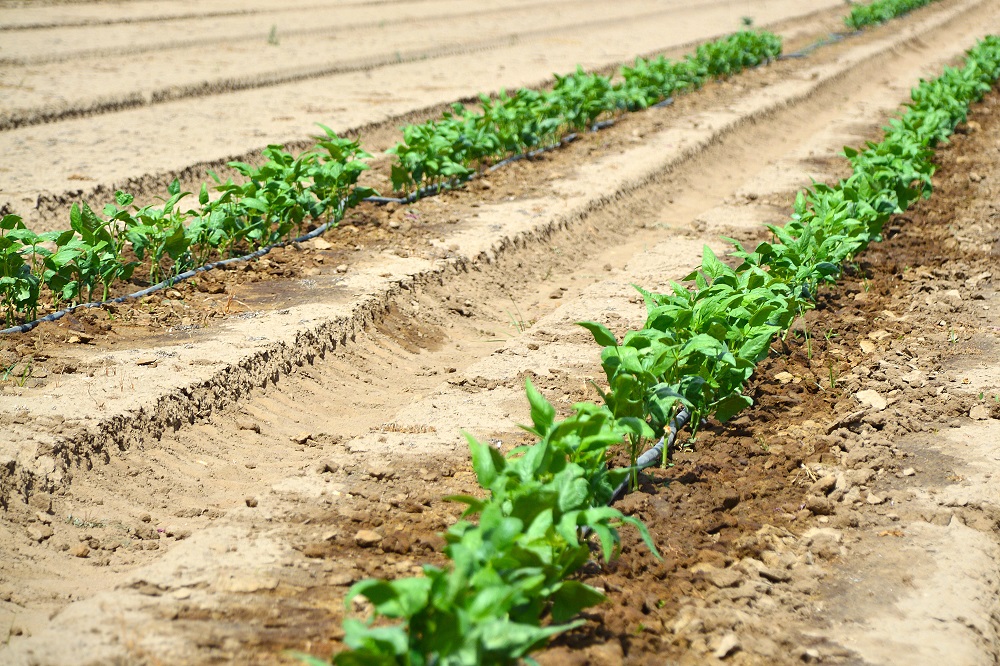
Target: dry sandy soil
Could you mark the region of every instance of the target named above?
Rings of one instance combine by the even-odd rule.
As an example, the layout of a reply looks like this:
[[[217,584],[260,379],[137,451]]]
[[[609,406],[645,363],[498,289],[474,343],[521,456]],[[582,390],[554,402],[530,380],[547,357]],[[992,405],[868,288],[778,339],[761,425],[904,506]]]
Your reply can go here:
[[[697,265],[703,245],[724,252],[719,236],[759,241],[763,223],[782,223],[798,188],[846,174],[840,148],[873,139],[919,78],[935,75],[983,34],[1000,31],[1000,1],[943,0],[892,24],[721,82],[449,193],[407,206],[364,206],[322,238],[236,270],[218,271],[137,303],[91,312],[0,341],[0,502],[0,663],[287,663],[286,648],[326,655],[338,649],[346,587],[363,577],[407,575],[440,558],[441,533],[458,513],[442,496],[475,490],[461,429],[507,450],[524,440],[514,424],[528,420],[522,385],[528,377],[564,412],[576,401],[598,399],[587,380],[600,378],[598,350],[574,321],[598,318],[618,333],[642,323],[643,307],[629,284],[659,289]],[[619,507],[647,523],[665,557],[656,562],[629,533],[619,560],[584,575],[612,599],[538,657],[544,664],[995,664],[1000,658],[1000,501],[992,477],[1000,472],[1000,364],[997,360],[1000,300],[1000,95],[981,103],[938,158],[934,197],[902,216],[761,367],[750,388],[756,406],[728,425],[711,424],[666,470],[653,469]],[[274,142],[304,147],[313,121],[360,134],[373,153],[396,141],[396,126],[481,90],[543,82],[552,69],[607,68],[643,52],[680,53],[685,45],[735,29],[744,14],[783,33],[794,49],[839,28],[840,2],[497,2],[484,12],[444,0],[368,3],[205,3],[132,0],[120,3],[0,3],[0,127],[2,200],[43,229],[63,225],[67,203],[127,184],[147,199],[174,177],[200,183],[205,170]],[[376,158],[373,183],[386,181],[385,158]]]

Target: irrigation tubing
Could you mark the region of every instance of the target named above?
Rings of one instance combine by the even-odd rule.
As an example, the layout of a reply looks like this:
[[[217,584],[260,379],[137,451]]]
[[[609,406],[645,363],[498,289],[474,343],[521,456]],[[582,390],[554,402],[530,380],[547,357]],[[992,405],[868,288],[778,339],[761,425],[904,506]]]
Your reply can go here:
[[[679,431],[687,424],[691,415],[686,406],[671,420],[668,433],[658,441],[658,443],[637,458],[634,468],[640,470],[654,465],[662,459],[664,447],[669,450],[676,440]],[[610,505],[625,495],[628,487],[629,479],[625,479],[617,487],[608,503]]]
[[[777,60],[798,59],[805,58],[814,51],[821,47],[837,43],[844,40],[846,38],[855,36],[861,33],[861,30],[850,32],[838,32],[832,33],[827,37],[820,40],[795,52],[779,55]]]
[[[78,310],[95,308],[110,304],[116,304],[146,296],[171,287],[204,272],[232,264],[249,261],[265,256],[273,249],[307,241],[320,235],[339,222],[339,214],[337,219],[327,222],[305,235],[276,243],[259,249],[249,254],[217,261],[184,272],[142,290],[108,300],[79,304],[58,311],[24,324],[0,330],[0,335],[23,333],[29,332],[42,323],[55,321]]]
[[[665,436],[660,438],[657,444],[641,455],[632,469],[640,470],[655,465],[657,461],[661,460],[664,446],[672,447],[680,430],[686,425],[690,418],[690,410],[685,406],[670,422],[669,431]],[[627,492],[629,480],[627,477],[615,490],[606,505],[610,506],[623,497]],[[588,526],[582,526],[579,531],[582,538],[587,538],[592,531]]]

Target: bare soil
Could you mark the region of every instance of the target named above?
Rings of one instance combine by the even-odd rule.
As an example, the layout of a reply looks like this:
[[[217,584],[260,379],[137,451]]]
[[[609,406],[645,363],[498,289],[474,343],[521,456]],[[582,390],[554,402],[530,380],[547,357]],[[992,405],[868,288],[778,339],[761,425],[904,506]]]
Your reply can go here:
[[[286,663],[286,648],[325,655],[338,648],[344,609],[346,587],[361,577],[410,575],[424,562],[440,562],[440,536],[459,511],[440,497],[476,490],[460,429],[507,450],[524,440],[513,424],[527,420],[522,383],[529,377],[565,413],[575,401],[597,399],[587,380],[599,378],[598,350],[574,321],[597,318],[619,332],[642,322],[642,306],[629,283],[657,289],[690,271],[705,243],[722,253],[721,234],[753,243],[765,222],[783,222],[798,187],[845,175],[839,147],[873,138],[919,76],[932,76],[983,32],[1000,28],[1000,3],[944,0],[893,25],[709,87],[666,108],[635,115],[535,161],[524,161],[457,192],[396,209],[363,208],[320,243],[282,251],[245,270],[220,272],[143,303],[89,314],[6,341],[0,349],[11,370],[0,395],[4,432],[3,519],[0,523],[0,624],[10,635],[0,651],[4,663]],[[756,406],[727,426],[712,423],[664,469],[653,469],[619,506],[648,524],[665,558],[658,562],[627,532],[621,558],[588,568],[583,579],[607,591],[611,602],[586,614],[587,623],[540,655],[546,664],[996,663],[999,596],[996,484],[1000,378],[996,359],[998,230],[994,203],[1000,170],[1000,98],[992,93],[940,154],[934,197],[891,223],[884,243],[871,248],[761,366],[750,388]],[[123,3],[133,14],[162,3]]]

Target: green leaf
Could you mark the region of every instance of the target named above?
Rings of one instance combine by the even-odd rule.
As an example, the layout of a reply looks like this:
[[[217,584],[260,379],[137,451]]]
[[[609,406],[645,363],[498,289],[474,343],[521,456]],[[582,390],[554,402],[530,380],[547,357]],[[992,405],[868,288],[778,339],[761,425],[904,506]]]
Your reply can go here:
[[[267,203],[258,198],[252,197],[245,197],[240,200],[241,204],[246,207],[266,214],[269,210]]]
[[[373,603],[376,614],[392,618],[409,618],[426,606],[432,582],[426,578],[401,578],[393,581],[371,580],[363,580],[353,585],[345,598],[345,605],[349,608],[349,602],[357,596],[363,596]]]
[[[352,618],[346,618],[343,623],[345,634],[344,642],[352,651],[342,652],[335,656],[333,662],[339,666],[398,666],[401,662],[397,659],[408,653],[408,635],[402,626],[378,627],[369,627]]]
[[[765,331],[747,339],[740,348],[738,353],[740,357],[748,360],[754,363],[758,362],[767,356],[772,338],[777,331],[778,327],[767,326]]]
[[[590,485],[587,479],[583,478],[578,478],[574,479],[564,479],[562,484],[559,489],[559,510],[563,512],[569,511],[575,509],[586,508],[586,502],[590,493]]]
[[[595,589],[581,582],[570,580],[563,582],[559,588],[551,597],[552,604],[551,613],[553,621],[559,623],[566,622],[579,613],[583,609],[597,605],[606,601],[606,597]]]
[[[599,323],[590,321],[585,321],[576,323],[590,331],[598,344],[605,347],[610,346],[618,347],[617,339],[606,327]]]
[[[505,466],[506,462],[502,454],[490,445],[481,443],[468,433],[464,433],[470,447],[473,468],[480,486],[489,489]]]
[[[124,208],[130,206],[134,201],[134,196],[123,191],[119,190],[115,192],[115,198],[118,206]]]
[[[742,410],[752,405],[752,399],[747,396],[737,394],[729,396],[715,405],[715,417],[721,422],[726,422]]]
[[[534,425],[533,432],[542,437],[544,437],[551,429],[554,422],[555,414],[555,409],[534,386],[529,378],[526,382],[526,391],[531,409],[531,418]]]
[[[550,637],[581,625],[583,621],[562,625],[554,625],[546,627],[541,627],[498,619],[481,626],[483,647],[492,652],[499,652],[513,658],[519,658],[534,648],[539,647]]]

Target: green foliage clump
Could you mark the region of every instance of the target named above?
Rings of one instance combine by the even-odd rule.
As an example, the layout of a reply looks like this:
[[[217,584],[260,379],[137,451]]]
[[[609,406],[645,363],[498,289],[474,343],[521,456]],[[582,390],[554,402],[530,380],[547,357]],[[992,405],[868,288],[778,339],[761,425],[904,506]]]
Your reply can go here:
[[[884,23],[896,17],[929,4],[935,0],[876,0],[868,5],[853,4],[850,14],[844,18],[845,25],[852,30],[859,30],[865,27]]]

